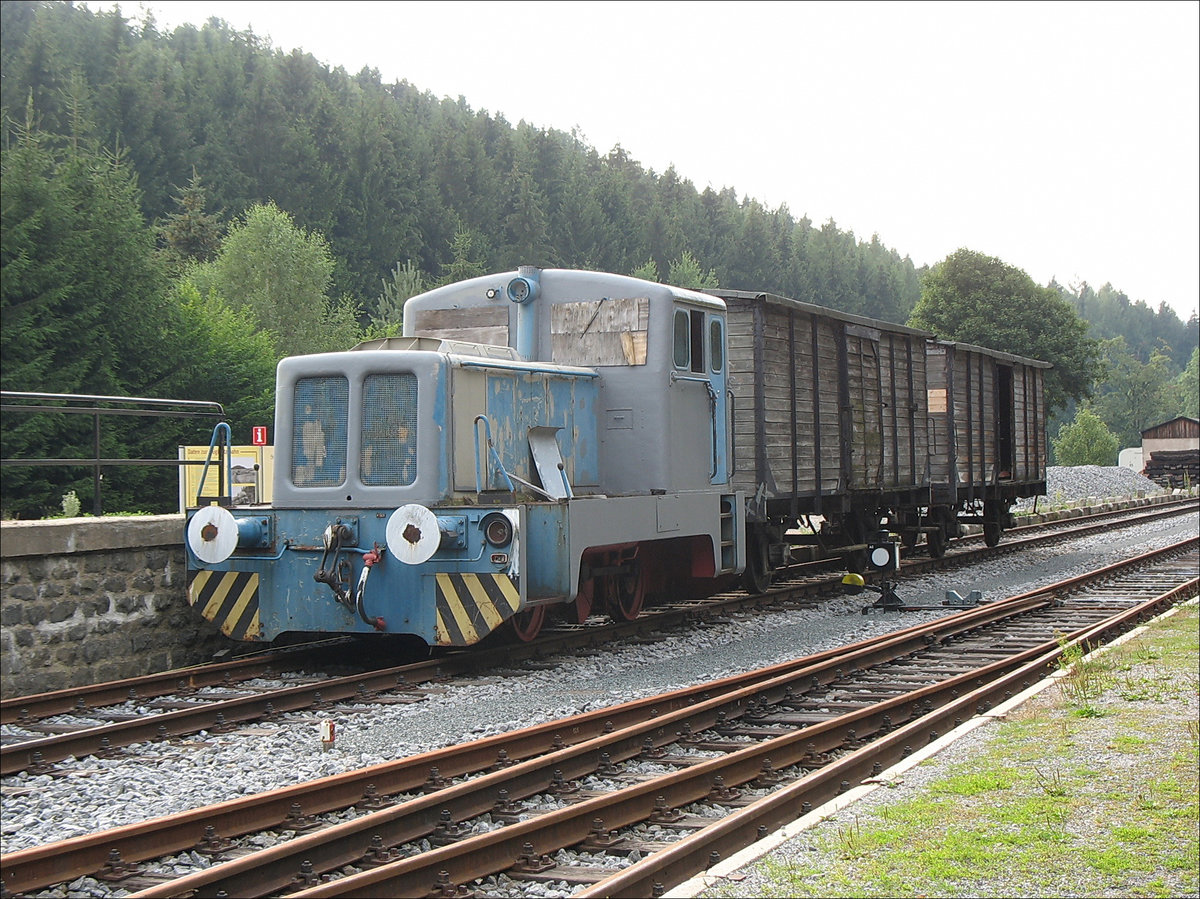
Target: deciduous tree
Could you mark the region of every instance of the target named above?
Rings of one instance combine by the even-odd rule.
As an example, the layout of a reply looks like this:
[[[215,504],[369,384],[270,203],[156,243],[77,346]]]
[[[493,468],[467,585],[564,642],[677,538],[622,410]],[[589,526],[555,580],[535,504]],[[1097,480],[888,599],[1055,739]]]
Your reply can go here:
[[[667,282],[676,286],[698,290],[710,290],[719,287],[719,281],[714,270],[705,271],[697,260],[689,251],[685,250],[679,257],[671,263]]]
[[[1140,445],[1142,430],[1181,414],[1181,399],[1171,372],[1169,352],[1161,345],[1152,351],[1148,362],[1143,363],[1130,352],[1124,338],[1119,337],[1101,342],[1108,373],[1096,391],[1095,411],[1116,435],[1122,446]]]
[[[328,295],[335,263],[324,236],[296,227],[290,216],[272,203],[254,205],[230,229],[214,261],[195,266],[187,275],[203,296],[213,292],[234,307],[248,309],[262,328],[271,333],[280,356],[349,349],[359,337],[355,305],[346,299],[332,301]]]
[[[1052,439],[1057,464],[1065,466],[1089,465],[1110,466],[1116,464],[1119,445],[1118,438],[1106,426],[1101,418],[1088,408],[1081,406],[1072,422],[1062,426],[1057,437]]]
[[[929,330],[943,338],[979,345],[1050,362],[1055,367],[1046,373],[1046,399],[1049,410],[1061,409],[1070,400],[1089,396],[1101,371],[1098,342],[1087,337],[1087,325],[1054,289],[1040,287],[1023,271],[996,258],[962,248],[932,268],[923,280],[921,297],[908,321],[911,326]]]
[[[1193,418],[1200,418],[1200,348],[1193,348],[1189,362],[1177,381],[1181,397],[1181,414]]]

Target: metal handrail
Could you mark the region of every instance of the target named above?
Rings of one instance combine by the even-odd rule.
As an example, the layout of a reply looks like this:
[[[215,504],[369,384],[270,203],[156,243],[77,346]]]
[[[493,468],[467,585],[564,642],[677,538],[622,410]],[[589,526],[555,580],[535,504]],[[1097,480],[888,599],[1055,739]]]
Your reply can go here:
[[[490,489],[491,476],[483,470],[484,458],[480,451],[479,430],[480,422],[484,427],[484,431],[486,452],[495,464],[497,472],[504,478],[509,492],[514,492],[512,481],[501,460],[492,440],[490,421],[486,415],[480,414],[474,418],[475,463],[476,471],[476,492],[480,494],[486,489]]]
[[[100,454],[100,418],[112,416],[165,417],[177,418],[210,417],[227,418],[225,410],[219,402],[133,397],[12,391],[0,391],[0,412],[86,414],[93,417],[94,455],[89,459],[62,458],[0,459],[0,467],[90,467],[93,471],[93,515],[102,515],[101,469],[105,466],[206,464],[201,460],[157,459],[129,459],[103,458]],[[218,490],[223,491],[225,485],[219,483]]]

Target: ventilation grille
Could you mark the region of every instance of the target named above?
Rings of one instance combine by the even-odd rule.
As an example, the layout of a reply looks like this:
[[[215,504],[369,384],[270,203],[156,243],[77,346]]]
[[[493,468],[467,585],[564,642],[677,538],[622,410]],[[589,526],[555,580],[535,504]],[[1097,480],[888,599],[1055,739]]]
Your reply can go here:
[[[292,437],[292,483],[298,487],[328,487],[341,485],[346,479],[349,386],[346,377],[327,376],[300,379],[294,387],[294,431]]]
[[[364,383],[362,411],[362,450],[360,460],[360,478],[363,484],[378,486],[401,486],[413,484],[416,474],[417,427],[417,378],[412,374],[383,374],[368,376]]]

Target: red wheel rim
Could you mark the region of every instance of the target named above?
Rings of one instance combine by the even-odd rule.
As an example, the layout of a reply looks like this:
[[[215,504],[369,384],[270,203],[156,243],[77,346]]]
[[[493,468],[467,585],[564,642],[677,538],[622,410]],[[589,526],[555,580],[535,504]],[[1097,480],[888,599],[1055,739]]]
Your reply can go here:
[[[536,638],[542,628],[546,615],[546,605],[541,605],[524,608],[509,619],[513,632],[517,638],[523,642],[529,642]]]
[[[617,576],[613,585],[615,614],[623,620],[631,621],[637,618],[643,606],[645,595],[645,585],[640,565],[635,565],[634,569],[629,575]]]

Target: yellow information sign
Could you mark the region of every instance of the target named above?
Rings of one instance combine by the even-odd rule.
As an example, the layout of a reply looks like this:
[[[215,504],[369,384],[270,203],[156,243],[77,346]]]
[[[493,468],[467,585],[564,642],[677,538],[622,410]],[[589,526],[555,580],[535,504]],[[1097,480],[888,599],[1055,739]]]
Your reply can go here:
[[[241,445],[231,447],[232,488],[227,484],[222,493],[230,495],[234,506],[270,503],[273,472],[273,446],[253,446]],[[181,512],[199,505],[198,496],[202,474],[206,468],[203,464],[180,465],[179,494]],[[223,474],[219,474],[216,462],[217,452],[213,449],[213,461],[204,480],[204,495],[212,497],[217,495]],[[179,460],[202,463],[209,455],[209,446],[179,446]]]

